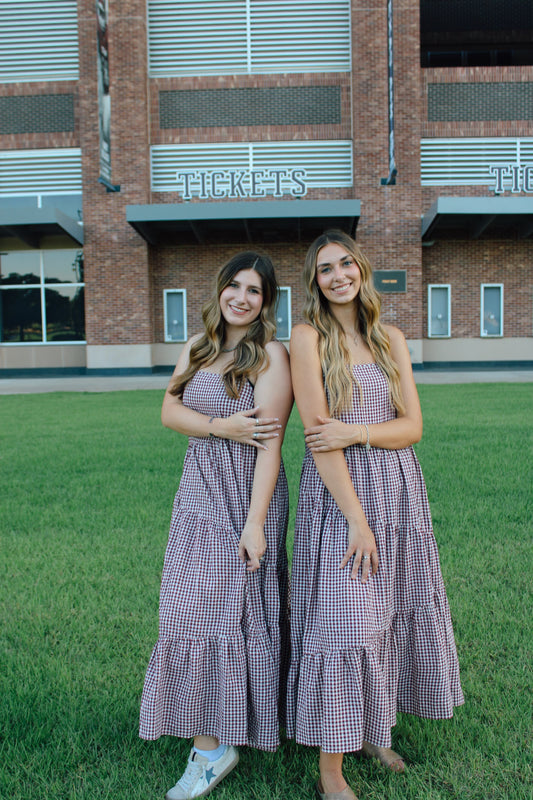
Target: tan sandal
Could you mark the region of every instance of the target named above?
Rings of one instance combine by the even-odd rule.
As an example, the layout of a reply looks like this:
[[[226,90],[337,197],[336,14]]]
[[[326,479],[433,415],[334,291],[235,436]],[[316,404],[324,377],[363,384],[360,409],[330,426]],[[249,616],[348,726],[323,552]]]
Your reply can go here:
[[[348,785],[340,792],[333,792],[327,793],[322,791],[322,787],[321,780],[319,780],[315,788],[317,800],[358,800],[352,789]]]
[[[367,742],[363,742],[363,746],[361,752],[366,758],[376,758],[385,767],[396,773],[403,773],[405,770],[405,763],[402,757],[397,753],[391,749],[373,745]]]

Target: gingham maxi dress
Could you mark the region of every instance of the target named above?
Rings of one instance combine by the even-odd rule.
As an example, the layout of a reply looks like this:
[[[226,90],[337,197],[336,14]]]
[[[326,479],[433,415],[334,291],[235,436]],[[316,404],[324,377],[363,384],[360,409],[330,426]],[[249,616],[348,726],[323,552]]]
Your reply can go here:
[[[385,748],[391,746],[391,727],[395,725],[397,710],[429,718],[450,718],[453,707],[464,702],[459,681],[459,671],[450,614],[441,574],[424,481],[412,447],[396,450],[351,446],[343,450],[351,478],[376,541],[379,557],[378,573],[365,584],[350,578],[351,561],[343,571],[338,568],[347,546],[347,523],[317,472],[311,452],[306,448],[297,513],[291,584],[291,664],[288,686],[288,735],[303,744],[319,746],[326,752],[351,752],[361,749],[363,740]],[[390,404],[386,377],[375,363],[354,366],[355,376],[364,394],[361,406],[356,385],[351,410],[339,417],[347,423],[376,423],[394,419],[396,410]]]
[[[288,570],[285,544],[289,490],[282,465],[265,524],[267,551],[259,571],[250,574],[238,557],[238,543],[248,514],[257,451],[255,447],[219,438],[190,437],[179,488],[175,498],[161,584],[158,640],[149,663],[141,702],[140,737],[152,740],[166,734],[187,738],[199,734],[215,736],[222,744],[251,746],[272,751],[279,745],[279,707],[284,705],[283,679],[288,647]],[[200,370],[186,387],[182,402],[203,414],[223,417],[254,407],[253,385],[245,383],[238,401],[228,397],[220,375]]]

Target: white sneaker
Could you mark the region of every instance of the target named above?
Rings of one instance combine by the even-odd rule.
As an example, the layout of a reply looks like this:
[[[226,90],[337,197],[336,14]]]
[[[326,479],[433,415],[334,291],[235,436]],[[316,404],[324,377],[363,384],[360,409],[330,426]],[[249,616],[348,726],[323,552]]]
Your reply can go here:
[[[239,760],[238,751],[232,746],[228,746],[224,754],[214,761],[209,761],[206,757],[202,756],[192,748],[185,771],[174,787],[167,792],[165,800],[190,800],[206,796],[237,764]]]

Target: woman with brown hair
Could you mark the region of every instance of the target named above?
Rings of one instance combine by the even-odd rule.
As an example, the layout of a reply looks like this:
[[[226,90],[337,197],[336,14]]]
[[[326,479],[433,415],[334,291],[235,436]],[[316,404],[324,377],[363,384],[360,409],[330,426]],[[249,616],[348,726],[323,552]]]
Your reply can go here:
[[[237,763],[239,744],[273,751],[279,743],[278,707],[287,659],[288,572],[285,545],[288,499],[287,484],[281,460],[281,442],[293,401],[287,351],[274,337],[277,284],[270,258],[247,251],[232,258],[218,273],[216,292],[203,308],[204,333],[193,337],[185,347],[163,401],[162,424],[190,437],[180,484],[175,499],[161,585],[159,639],[150,659],[142,698],[140,736],[148,740],[168,735],[195,738],[185,772],[166,796],[168,800],[186,800],[208,794]]]
[[[311,244],[304,267],[306,324],[294,327],[291,340],[291,369],[295,398],[305,429],[306,452],[302,469],[293,558],[291,604],[291,663],[288,692],[288,733],[300,743],[320,747],[320,779],[315,790],[320,800],[355,799],[342,773],[343,753],[357,751],[377,758],[387,767],[400,773],[404,768],[403,758],[389,748],[397,710],[431,718],[451,717],[453,707],[463,702],[453,633],[422,473],[411,445],[422,437],[422,418],[407,345],[401,331],[380,321],[380,297],[373,286],[371,266],[351,237],[340,231],[328,231]]]

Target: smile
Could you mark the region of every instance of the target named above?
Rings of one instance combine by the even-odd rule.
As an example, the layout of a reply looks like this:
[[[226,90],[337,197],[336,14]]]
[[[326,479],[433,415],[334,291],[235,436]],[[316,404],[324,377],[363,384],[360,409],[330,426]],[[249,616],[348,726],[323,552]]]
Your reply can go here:
[[[339,293],[342,293],[350,289],[352,285],[351,282],[350,283],[346,283],[340,286],[334,287],[333,286],[332,291]]]
[[[236,307],[230,304],[229,303],[229,307],[232,312],[236,314],[240,315],[248,313],[248,309],[246,308],[242,308]]]

